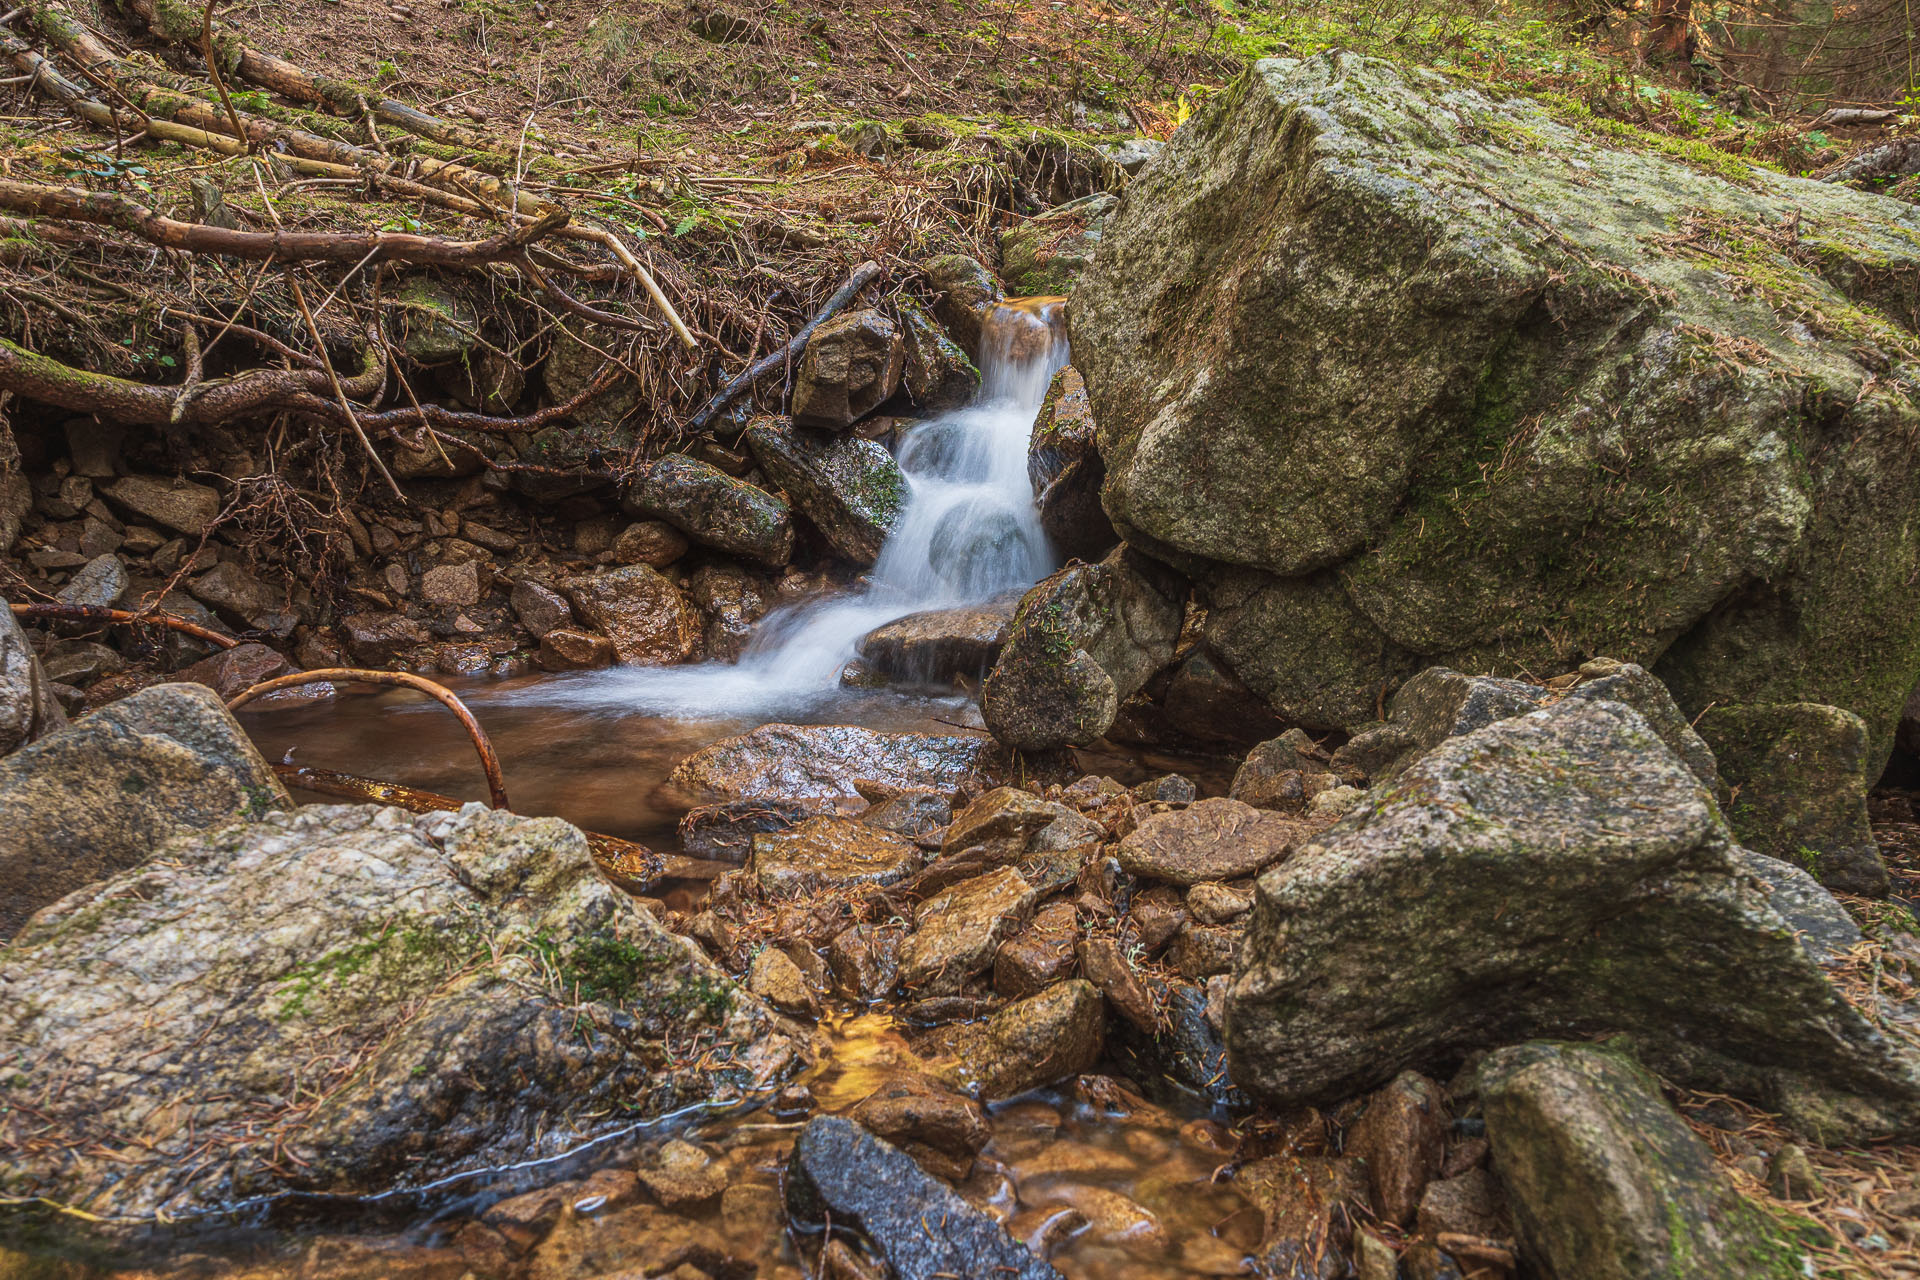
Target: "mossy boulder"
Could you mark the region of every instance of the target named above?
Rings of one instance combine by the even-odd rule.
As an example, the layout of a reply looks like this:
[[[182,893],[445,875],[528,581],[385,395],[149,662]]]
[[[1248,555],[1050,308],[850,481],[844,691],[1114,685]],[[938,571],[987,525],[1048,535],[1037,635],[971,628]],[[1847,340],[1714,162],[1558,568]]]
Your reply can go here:
[[[292,1191],[364,1195],[561,1155],[651,1115],[744,1097],[803,1064],[807,1048],[763,1007],[600,877],[582,833],[556,818],[530,819],[471,805],[459,814],[414,815],[381,806],[316,806],[175,841],[159,859],[71,896],[39,916],[0,957],[0,1047],[8,1196],[41,1196],[130,1226]]]
[[[1085,383],[1078,370],[1069,364],[1056,372],[1032,428],[1028,453],[1028,474],[1033,487],[1041,525],[1056,553],[1066,559],[1098,559],[1119,540],[1101,505],[1100,494],[1106,471],[1099,454],[1096,429]]]
[[[662,519],[685,533],[692,541],[776,567],[784,564],[792,553],[793,532],[790,509],[784,500],[700,460],[676,454],[659,458],[635,476],[623,495],[623,506],[630,515]]]
[[[1618,702],[1568,700],[1448,740],[1262,876],[1228,999],[1227,1037],[1235,1081],[1257,1097],[1279,1106],[1330,1103],[1383,1083],[1403,1068],[1448,1072],[1468,1054],[1544,1035],[1628,1034],[1643,1060],[1673,1081],[1750,1098],[1826,1142],[1920,1132],[1920,1044],[1915,1011],[1857,1007],[1859,931],[1831,897],[1798,868],[1737,847],[1709,790],[1635,709]]]
[[[873,441],[853,436],[834,436],[804,431],[779,418],[760,418],[750,424],[743,438],[767,475],[814,524],[840,556],[861,567],[873,565],[907,502],[907,481],[887,449]]]
[[[1370,717],[1379,691],[1434,663],[1481,671],[1563,670],[1602,652],[1655,669],[1691,715],[1711,702],[1827,702],[1863,717],[1877,766],[1920,662],[1920,413],[1908,364],[1920,350],[1909,303],[1920,283],[1920,214],[1910,206],[1758,169],[1713,151],[1671,157],[1671,143],[1522,98],[1498,100],[1442,76],[1338,52],[1303,60],[1264,60],[1187,124],[1128,188],[1073,299],[1071,335],[1099,427],[1107,512],[1128,542],[1189,568],[1214,594],[1207,638],[1235,671],[1289,719],[1328,729]]]
[[[1530,1257],[1548,1280],[1799,1280],[1815,1268],[1808,1246],[1826,1235],[1812,1223],[1776,1215],[1737,1192],[1710,1151],[1667,1102],[1656,1079],[1624,1052],[1608,1045],[1535,1042],[1498,1050],[1478,1070],[1478,1087],[1496,1168]]]
[[[1014,293],[1026,296],[1064,295],[1071,292],[1101,243],[1106,222],[1117,202],[1115,195],[1102,191],[1072,200],[1013,227],[1001,234],[1002,270]]]
[[[946,254],[927,260],[922,266],[928,285],[936,292],[935,314],[962,351],[974,359],[979,359],[983,318],[988,308],[1005,297],[1005,291],[994,274],[974,258],[959,254]]]
[[[1890,879],[1873,836],[1866,805],[1870,746],[1867,728],[1858,716],[1835,707],[1804,704],[1714,706],[1699,719],[1700,731],[1712,745],[1728,784],[1736,790],[1727,811],[1735,836],[1747,847],[1797,864],[1833,890],[1878,897],[1890,891]]]
[[[959,408],[969,403],[980,390],[981,373],[966,353],[921,306],[905,298],[896,304],[905,341],[904,386],[916,412],[935,413]]]

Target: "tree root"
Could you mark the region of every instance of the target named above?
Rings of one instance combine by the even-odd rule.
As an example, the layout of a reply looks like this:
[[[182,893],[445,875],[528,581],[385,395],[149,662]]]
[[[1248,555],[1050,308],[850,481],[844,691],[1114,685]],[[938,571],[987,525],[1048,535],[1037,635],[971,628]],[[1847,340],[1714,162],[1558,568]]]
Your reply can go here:
[[[135,612],[97,606],[72,605],[55,603],[15,603],[10,606],[15,617],[29,621],[43,620],[97,622],[131,625],[153,625],[180,632],[225,650],[236,647],[242,641],[172,615],[156,612]]]

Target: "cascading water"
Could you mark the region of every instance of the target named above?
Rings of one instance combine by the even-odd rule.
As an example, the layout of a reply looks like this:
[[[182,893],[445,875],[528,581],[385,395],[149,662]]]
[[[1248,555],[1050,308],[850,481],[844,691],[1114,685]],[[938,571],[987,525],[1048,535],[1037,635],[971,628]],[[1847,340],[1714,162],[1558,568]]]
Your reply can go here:
[[[897,459],[908,484],[908,500],[871,573],[857,591],[786,607],[766,617],[738,663],[661,668],[627,668],[541,692],[544,699],[571,702],[618,702],[637,710],[684,717],[767,715],[806,706],[838,688],[840,672],[867,631],[910,613],[975,603],[1039,580],[1054,566],[1035,508],[1026,464],[1030,431],[1053,375],[1069,359],[1059,299],[1024,299],[992,309],[983,324],[980,394],[972,405],[912,427],[897,448]]]

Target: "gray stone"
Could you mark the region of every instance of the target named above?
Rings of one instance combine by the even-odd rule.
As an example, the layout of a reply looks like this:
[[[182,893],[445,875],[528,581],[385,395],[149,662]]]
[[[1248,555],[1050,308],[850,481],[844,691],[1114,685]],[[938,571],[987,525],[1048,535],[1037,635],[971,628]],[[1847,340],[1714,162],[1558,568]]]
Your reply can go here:
[[[166,684],[147,688],[99,709],[68,729],[50,734],[0,760],[0,939],[14,935],[35,911],[88,884],[141,864],[171,836],[208,829],[292,805],[287,793],[214,691],[199,684]]]
[[[1058,206],[1002,232],[1000,242],[1004,274],[1016,293],[1028,296],[1061,295],[1070,293],[1102,242],[1105,226],[1119,200],[1109,192],[1096,192]]]
[[[65,726],[66,717],[24,633],[10,610],[0,601],[0,756],[5,756]]]
[[[485,573],[477,560],[430,567],[420,577],[420,598],[424,604],[439,606],[468,606],[478,604],[486,595],[491,574]]]
[[[572,607],[564,597],[547,585],[529,580],[523,580],[515,584],[509,596],[509,603],[519,621],[536,639],[543,638],[550,632],[573,623]]]
[[[1163,150],[1166,144],[1158,140],[1144,137],[1135,137],[1116,144],[1099,147],[1100,152],[1113,164],[1130,176],[1136,175],[1155,157]]]
[[[146,476],[127,476],[103,487],[101,491],[109,503],[143,520],[194,538],[203,536],[220,512],[220,496],[214,489],[181,479],[170,480]]]
[[[907,482],[889,452],[878,443],[855,436],[822,437],[796,430],[779,418],[760,418],[750,425],[743,437],[771,481],[783,489],[791,502],[812,521],[839,555],[857,566],[871,566],[906,505]]]
[[[895,322],[875,309],[848,311],[821,324],[810,337],[795,372],[792,408],[794,422],[837,431],[846,428],[878,407],[899,388],[904,370],[906,344]]]
[[[10,554],[18,540],[23,522],[32,509],[33,493],[31,483],[26,475],[17,471],[0,471],[0,555]]]
[[[742,480],[736,479],[710,464],[682,455],[667,455],[640,472],[623,496],[623,505],[630,515],[663,519],[679,529],[695,542],[777,567],[791,556],[793,535],[789,507],[784,501]]]
[[[96,608],[110,608],[116,605],[128,589],[129,579],[125,566],[116,555],[102,554],[90,559],[56,594],[57,603]]]
[[[1074,359],[1087,378],[1108,473],[1104,505],[1127,542],[1189,568],[1215,595],[1207,640],[1288,721],[1330,729],[1372,718],[1377,693],[1425,667],[1549,673],[1601,652],[1654,669],[1690,717],[1711,703],[1824,702],[1862,716],[1876,773],[1920,661],[1920,476],[1905,444],[1920,427],[1920,403],[1886,381],[1884,355],[1915,343],[1905,291],[1920,277],[1920,215],[1913,207],[1731,161],[1707,167],[1660,155],[1520,97],[1496,97],[1442,75],[1334,51],[1304,59],[1262,61],[1185,125],[1125,192],[1070,310]],[[1814,261],[1769,230],[1794,224],[1835,228]],[[1782,323],[1781,315],[1845,316],[1815,330]]]
[[[897,302],[905,343],[904,385],[916,411],[935,414],[969,405],[979,391],[981,374],[969,357],[918,304],[904,299]]]
[[[977,680],[984,676],[997,658],[1022,593],[1012,590],[978,604],[913,613],[874,629],[861,639],[857,651],[870,668],[896,682],[945,686],[958,678]]]
[[[984,776],[1007,766],[1008,758],[990,739],[870,730],[855,726],[803,726],[772,724],[715,743],[680,762],[668,782],[703,803],[755,798],[800,799],[861,799],[856,782],[877,782],[902,789],[952,791],[968,778]]]
[[[981,331],[985,310],[1006,295],[996,276],[978,261],[965,255],[951,254],[929,259],[923,266],[929,287],[936,293],[935,314],[959,347],[971,357],[978,359],[981,347]]]
[[[1121,705],[1171,660],[1184,615],[1180,587],[1123,547],[1101,563],[1071,565],[1040,582],[1024,596],[982,694],[982,716],[996,739],[1013,748],[1031,750],[1090,744],[1106,733]]]
[[[1479,1070],[1479,1089],[1495,1163],[1529,1254],[1551,1280],[1796,1280],[1815,1268],[1815,1261],[1790,1234],[1790,1226],[1735,1191],[1709,1148],[1666,1103],[1657,1081],[1625,1055],[1598,1046],[1532,1043],[1496,1051]]]
[[[270,632],[280,637],[289,634],[298,620],[289,609],[287,593],[271,588],[236,562],[223,561],[186,582],[187,591],[233,624]]]
[[[531,819],[474,807],[421,817],[378,806],[314,806],[175,840],[155,861],[64,899],[24,929],[0,958],[0,1044],[14,1069],[0,1088],[8,1108],[30,1104],[50,1143],[8,1159],[12,1189],[139,1220],[186,1214],[292,1190],[367,1195],[557,1155],[693,1102],[738,1101],[803,1064],[807,1051],[769,1013],[597,874],[584,835],[556,818]],[[724,1068],[669,1050],[698,1038],[714,1046]],[[296,1123],[273,1122],[296,1096],[305,1100]]]
[[[1406,1068],[1439,1067],[1470,1052],[1548,1032],[1627,1031],[1651,1065],[1675,1081],[1747,1097],[1828,1139],[1920,1131],[1920,1053],[1900,1035],[1883,1033],[1819,961],[1831,950],[1802,941],[1784,910],[1825,920],[1816,933],[1841,936],[1851,927],[1838,905],[1798,884],[1778,896],[1734,845],[1710,793],[1637,712],[1617,702],[1566,702],[1451,739],[1262,877],[1229,1000],[1228,1037],[1237,1081],[1260,1097],[1284,1105],[1346,1098]]]

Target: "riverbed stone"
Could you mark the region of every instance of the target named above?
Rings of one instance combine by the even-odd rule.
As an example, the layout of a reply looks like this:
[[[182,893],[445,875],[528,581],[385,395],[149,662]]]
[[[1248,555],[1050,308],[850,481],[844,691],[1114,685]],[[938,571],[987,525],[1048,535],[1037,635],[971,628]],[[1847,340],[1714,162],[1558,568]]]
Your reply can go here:
[[[777,898],[866,884],[882,885],[896,883],[919,868],[925,858],[912,840],[847,817],[815,816],[778,831],[753,834],[747,870],[766,894]]]
[[[898,326],[879,310],[861,309],[838,315],[821,324],[810,337],[796,369],[792,403],[793,418],[798,424],[841,431],[875,409],[899,388],[905,367],[905,342]]]
[[[929,286],[936,294],[935,314],[964,353],[977,360],[980,354],[982,321],[987,308],[1006,296],[996,276],[976,259],[962,254],[948,254],[927,260],[922,267]]]
[[[230,623],[269,633],[282,639],[289,634],[298,621],[296,593],[272,587],[240,564],[232,561],[223,561],[185,582],[187,592],[214,610]]]
[[[1076,952],[1077,912],[1073,904],[1064,900],[1043,905],[1035,914],[1030,924],[1003,943],[995,952],[992,968],[993,988],[999,994],[1015,1000],[1034,995],[1059,981],[1072,976],[1078,964]]]
[[[647,564],[633,564],[562,583],[580,619],[605,634],[612,643],[616,661],[623,665],[666,665],[686,660],[697,652],[702,638],[700,617],[672,581]]]
[[[983,687],[981,708],[986,725],[998,740],[1016,749],[1033,750],[1086,745],[1100,738],[1113,723],[1121,705],[1172,660],[1183,618],[1182,589],[1170,576],[1123,547],[1098,564],[1075,564],[1053,574],[1027,592],[1015,614],[999,656]]]
[[[1029,919],[1037,893],[1016,868],[1003,867],[944,889],[923,901],[915,910],[916,929],[902,945],[900,983],[922,995],[952,994],[962,989],[969,980],[991,967],[996,950]]]
[[[550,400],[561,404],[585,392],[609,361],[603,344],[593,345],[573,335],[564,324],[553,327],[553,338],[541,369]],[[601,431],[617,429],[638,411],[644,399],[643,391],[633,376],[615,364],[604,387],[574,407],[570,416],[579,423]]]
[[[1801,1277],[1813,1264],[1804,1247],[1789,1236],[1790,1226],[1736,1192],[1708,1147],[1665,1102],[1656,1080],[1627,1055],[1599,1046],[1537,1042],[1499,1050],[1479,1069],[1479,1088],[1497,1168],[1527,1248],[1551,1280],[1738,1280]]]
[[[1365,1162],[1375,1210],[1383,1220],[1403,1228],[1412,1224],[1428,1184],[1440,1176],[1445,1153],[1448,1111],[1439,1085],[1417,1072],[1405,1071],[1369,1098],[1364,1112],[1349,1129],[1344,1150]]]
[[[1808,703],[1712,706],[1699,720],[1700,731],[1712,745],[1727,783],[1738,790],[1726,812],[1735,836],[1744,847],[1798,864],[1831,889],[1868,896],[1884,896],[1892,885],[1868,821],[1866,796],[1873,779],[1868,773],[1870,741],[1866,725],[1857,715],[1839,708]]]
[[[0,603],[0,756],[6,755],[65,726],[67,719],[25,634],[10,609]]]
[[[420,600],[431,606],[471,606],[481,602],[491,584],[491,572],[484,572],[480,561],[468,560],[456,563],[433,566],[422,573],[420,581]]]
[[[1187,123],[1126,191],[1071,307],[1073,353],[1089,384],[1107,467],[1106,509],[1130,544],[1180,561],[1236,602],[1209,619],[1209,642],[1289,720],[1329,729],[1370,717],[1378,690],[1435,663],[1502,674],[1562,669],[1603,652],[1654,669],[1690,716],[1712,703],[1823,702],[1865,719],[1877,772],[1920,657],[1920,527],[1905,519],[1920,501],[1910,448],[1920,403],[1885,380],[1880,352],[1911,346],[1915,328],[1887,282],[1920,276],[1920,219],[1910,207],[1739,162],[1696,167],[1519,96],[1497,98],[1440,74],[1333,50],[1306,59],[1264,59]],[[1832,227],[1812,258],[1774,227]],[[1845,317],[1811,330],[1780,317]],[[1597,471],[1619,481],[1596,494]]]
[[[863,637],[857,650],[869,667],[897,682],[945,686],[957,678],[976,680],[983,678],[996,659],[1023,592],[1008,591],[978,604],[913,613],[880,626]]]
[[[100,489],[102,494],[110,504],[143,521],[160,525],[186,537],[197,538],[204,535],[219,513],[221,504],[218,492],[212,488],[182,479],[170,479],[132,474],[116,480]]]
[[[660,570],[680,559],[689,547],[688,540],[673,526],[663,521],[643,521],[630,524],[617,535],[609,550],[615,562],[623,565],[644,564]]]
[[[403,614],[392,612],[369,612],[348,615],[340,621],[348,649],[356,661],[369,667],[380,668],[390,666],[402,653],[432,639],[424,627]]]
[[[537,639],[544,638],[550,631],[570,625],[573,621],[572,609],[565,597],[544,583],[523,579],[515,584],[509,596],[509,604],[521,624]]]
[[[912,1046],[944,1079],[988,1101],[1002,1099],[1090,1070],[1099,1059],[1104,1042],[1105,1006],[1099,989],[1081,978],[1055,984],[1036,995],[1004,1007],[982,1022],[941,1027]]]
[[[205,685],[214,690],[222,700],[229,701],[252,686],[293,672],[297,669],[281,654],[258,642],[247,642],[219,652],[179,671],[175,680]],[[331,682],[321,681],[312,684],[300,685],[266,694],[244,705],[248,713],[301,708],[332,700],[336,691]]]
[[[1117,855],[1123,868],[1133,875],[1189,886],[1251,875],[1282,859],[1310,830],[1303,822],[1228,798],[1209,798],[1179,810],[1148,816],[1120,842]]]
[[[1060,1272],[1031,1253],[994,1220],[919,1167],[911,1157],[842,1116],[818,1116],[809,1121],[794,1146],[786,1182],[786,1203],[793,1218],[802,1223],[853,1229],[870,1241],[899,1280],[939,1280],[943,1277],[978,1275],[1006,1276],[1010,1280],[1058,1280]]]
[[[472,805],[458,814],[413,815],[383,806],[313,806],[174,840],[161,858],[69,897],[33,922],[0,958],[0,1043],[18,1069],[0,1089],[35,1096],[35,1126],[52,1125],[67,1139],[11,1166],[15,1187],[109,1215],[176,1214],[294,1189],[363,1195],[565,1152],[642,1117],[763,1088],[802,1063],[807,1052],[764,1009],[598,876],[582,833],[557,819],[529,819]],[[668,1048],[697,1034],[732,1049],[726,1069],[705,1068]],[[296,1088],[314,1089],[309,1106],[288,1118],[280,1110]],[[41,1081],[62,1079],[58,1096],[44,1096]]]
[[[560,672],[598,669],[612,665],[616,659],[612,640],[602,634],[564,626],[554,628],[541,637],[535,657],[541,669],[550,672]]]
[[[622,496],[623,507],[630,515],[663,519],[686,534],[692,541],[775,567],[785,564],[792,552],[793,531],[787,502],[704,461],[673,453],[657,460],[637,474]]]
[[[978,860],[997,863],[1015,863],[1037,844],[1040,834],[1058,822],[1082,817],[1068,806],[1045,800],[1023,788],[1003,786],[984,793],[956,815],[946,831],[942,846],[943,856],[955,857],[971,852]]]
[[[1920,1132],[1920,1054],[1899,1036],[1884,1035],[1848,998],[1846,938],[1859,936],[1843,911],[1798,869],[1737,848],[1709,791],[1633,708],[1611,701],[1564,702],[1449,740],[1263,876],[1229,997],[1228,1038],[1238,1082],[1278,1106],[1345,1099],[1406,1069],[1442,1068],[1474,1049],[1513,1043],[1540,1032],[1627,1031],[1648,1063],[1675,1081],[1754,1099],[1807,1132],[1834,1138]],[[1501,904],[1495,924],[1479,907]]]
[[[696,569],[690,580],[689,595],[706,616],[706,641],[704,655],[708,661],[735,662],[745,650],[757,623],[774,604],[774,589],[764,578],[736,564],[709,564]]]
[[[35,911],[91,883],[141,864],[171,837],[292,806],[286,791],[215,692],[200,684],[164,684],[147,688],[95,711],[79,723],[43,737],[0,760],[0,940],[16,934]]]
[[[76,571],[71,578],[56,594],[56,603],[92,608],[111,608],[117,605],[128,588],[129,578],[125,565],[116,554],[102,554],[94,557]]]
[[[857,781],[870,781],[905,789],[954,790],[967,779],[986,776],[1007,766],[1007,758],[990,739],[883,731],[848,725],[814,726],[772,724],[715,743],[680,762],[668,782],[705,803],[761,797],[786,798],[861,799]]]
[[[906,505],[907,482],[889,452],[880,444],[855,436],[821,436],[795,428],[780,418],[760,418],[750,425],[743,437],[768,476],[813,523],[841,557],[864,568],[873,564]]]

